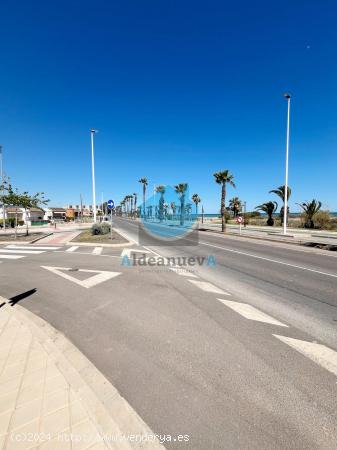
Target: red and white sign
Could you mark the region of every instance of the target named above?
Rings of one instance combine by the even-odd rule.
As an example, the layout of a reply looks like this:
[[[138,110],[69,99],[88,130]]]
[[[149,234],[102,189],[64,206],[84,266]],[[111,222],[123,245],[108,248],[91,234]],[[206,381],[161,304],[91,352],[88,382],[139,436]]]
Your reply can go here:
[[[240,224],[243,223],[243,217],[241,216],[239,216],[235,219],[238,221],[236,222]]]

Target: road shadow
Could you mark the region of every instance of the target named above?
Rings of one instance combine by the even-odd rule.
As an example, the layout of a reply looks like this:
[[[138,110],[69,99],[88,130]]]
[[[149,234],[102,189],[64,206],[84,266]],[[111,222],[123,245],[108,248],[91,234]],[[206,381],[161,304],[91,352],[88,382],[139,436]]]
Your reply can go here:
[[[33,289],[32,289],[23,293],[22,293],[10,298],[8,304],[11,304],[9,305],[13,306],[22,300],[32,295],[37,292],[37,289],[35,288]]]

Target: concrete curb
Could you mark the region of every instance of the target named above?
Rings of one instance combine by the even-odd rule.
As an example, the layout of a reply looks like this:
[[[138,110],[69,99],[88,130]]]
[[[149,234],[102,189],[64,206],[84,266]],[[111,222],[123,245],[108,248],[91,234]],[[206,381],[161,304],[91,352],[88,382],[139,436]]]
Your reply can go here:
[[[34,243],[39,241],[40,240],[53,234],[51,231],[50,233],[46,234],[35,239],[31,241],[30,242],[30,243]]]
[[[153,450],[165,450],[164,446],[160,444],[154,434],[117,390],[89,360],[61,333],[44,320],[19,305],[10,306],[5,298],[0,297],[0,303],[5,302],[6,311],[15,316],[26,324],[34,336],[52,359],[71,387],[78,395],[88,415],[100,431],[102,436],[105,436],[104,442],[111,450],[128,450],[132,449]],[[131,436],[146,437],[143,442],[126,439]],[[122,439],[117,441],[109,440],[109,436],[118,436]]]
[[[121,244],[113,244],[95,243],[87,243],[75,241],[70,241],[67,243],[75,244],[78,246],[100,247],[110,247],[114,248],[119,247],[124,247],[133,245],[133,243],[129,241],[125,243]]]

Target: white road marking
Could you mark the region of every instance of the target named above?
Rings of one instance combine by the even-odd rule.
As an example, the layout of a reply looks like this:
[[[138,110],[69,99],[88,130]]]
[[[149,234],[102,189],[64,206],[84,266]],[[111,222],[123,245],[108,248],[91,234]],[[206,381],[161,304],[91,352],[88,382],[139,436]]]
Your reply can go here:
[[[71,268],[58,267],[44,266],[40,266],[43,268],[53,273],[62,277],[79,285],[88,289],[94,286],[110,279],[116,277],[122,273],[120,272],[116,272],[96,270],[80,269],[77,271],[85,273],[93,273],[95,274],[84,280],[80,280],[62,271],[71,271]]]
[[[220,249],[229,252],[239,254],[250,257],[262,260],[287,266],[296,268],[301,270],[305,270],[310,272],[317,273],[323,275],[332,277],[337,278],[337,274],[333,274],[324,272],[293,264],[260,256],[240,251],[226,248],[224,247],[211,244],[205,242],[199,241],[199,245],[200,244]]]
[[[103,249],[103,247],[95,247],[92,252],[92,254],[99,255],[102,253]]]
[[[296,339],[273,334],[273,336],[285,343],[299,352],[335,375],[337,375],[337,353],[331,349],[323,345],[306,341]]]
[[[184,276],[191,278],[199,278],[195,274],[182,267],[178,267],[180,266],[176,267],[170,267],[170,269],[179,275]]]
[[[73,246],[69,248],[65,251],[68,252],[72,252],[76,251],[79,247],[77,246]]]
[[[248,304],[236,302],[225,300],[218,298],[219,301],[244,317],[249,320],[257,321],[285,327],[289,326],[281,322],[266,314],[254,307]]]
[[[146,250],[132,249],[128,248],[124,248],[121,254],[121,258],[122,257],[126,256],[130,258],[131,257],[131,253],[136,253],[147,254],[152,252]]]
[[[189,280],[190,282],[204,291],[219,294],[226,295],[230,296],[231,294],[227,292],[226,292],[219,288],[208,282],[202,281],[193,280]]]
[[[0,258],[7,259],[18,259],[23,258],[26,256],[20,255],[1,255],[0,253]]]
[[[1,253],[22,254],[38,254],[45,253],[45,251],[43,249],[42,251],[36,250],[38,251],[32,250],[25,250],[7,249],[1,249],[0,251]]]
[[[29,250],[33,249],[40,250],[56,250],[60,248],[59,246],[50,247],[38,246],[33,246],[31,245],[29,246],[11,245],[7,245],[6,248],[11,249],[16,249]]]

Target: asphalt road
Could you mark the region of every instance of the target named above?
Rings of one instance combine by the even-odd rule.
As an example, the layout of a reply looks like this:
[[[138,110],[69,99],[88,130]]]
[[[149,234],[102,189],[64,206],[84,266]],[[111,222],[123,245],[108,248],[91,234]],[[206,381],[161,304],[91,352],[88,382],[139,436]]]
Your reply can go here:
[[[0,251],[0,295],[15,299],[65,333],[116,387],[154,432],[164,435],[188,434],[189,442],[164,443],[168,449],[335,449],[337,440],[336,394],[337,354],[336,326],[337,322],[337,255],[283,244],[265,243],[242,238],[200,233],[198,246],[170,247],[158,246],[145,249],[158,257],[199,257],[216,264],[191,265],[188,272],[174,271],[162,266],[121,266],[121,249],[104,249],[100,255],[85,247],[67,251],[70,246],[37,254],[27,254],[19,260],[1,259],[2,247]],[[115,277],[87,289],[49,270],[46,266],[88,270],[101,270],[119,272]],[[115,224],[136,241],[138,229],[135,222],[115,218]],[[88,276],[88,272],[62,271],[80,281]],[[144,250],[136,245],[128,248]]]

